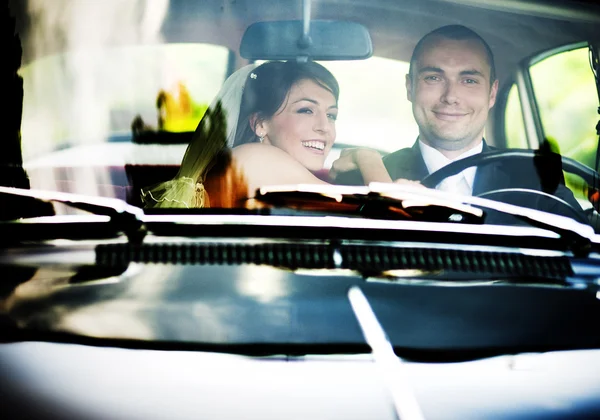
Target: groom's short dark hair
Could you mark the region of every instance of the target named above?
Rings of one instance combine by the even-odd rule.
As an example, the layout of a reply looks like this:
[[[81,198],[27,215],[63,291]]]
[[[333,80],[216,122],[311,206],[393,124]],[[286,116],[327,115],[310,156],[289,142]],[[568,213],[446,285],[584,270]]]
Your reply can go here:
[[[496,73],[494,59],[492,51],[490,47],[482,37],[474,31],[462,25],[448,25],[436,29],[423,36],[418,42],[413,51],[410,62],[409,73],[412,79],[413,75],[413,67],[422,54],[429,39],[436,38],[455,40],[473,40],[479,42],[484,48],[487,60],[490,67],[490,83],[492,84],[496,79]]]

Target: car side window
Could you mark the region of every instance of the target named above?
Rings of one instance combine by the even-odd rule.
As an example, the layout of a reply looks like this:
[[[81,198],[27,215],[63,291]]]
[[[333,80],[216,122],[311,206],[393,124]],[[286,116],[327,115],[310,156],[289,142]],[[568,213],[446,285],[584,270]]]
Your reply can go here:
[[[552,55],[532,65],[530,71],[535,96],[538,104],[541,121],[546,137],[558,150],[563,155],[574,159],[594,169],[598,141],[595,131],[595,127],[598,117],[597,113],[598,99],[593,75],[589,62],[589,50],[586,46]],[[587,204],[587,185],[577,176],[565,172],[565,180],[567,185],[581,202]]]
[[[595,162],[598,143],[595,127],[598,120],[597,110],[598,100],[593,73],[590,66],[588,47],[580,45],[574,48],[566,48],[535,61],[529,68],[529,75],[544,134],[553,150],[595,169]],[[517,85],[513,84],[508,94],[505,112],[505,134],[507,147],[516,148],[537,148],[538,144],[530,144],[527,138],[522,109],[523,105]],[[588,206],[586,185],[578,176],[565,173],[566,184],[580,201]]]
[[[138,131],[161,131],[177,132],[194,131],[207,107],[215,96],[228,74],[232,53],[226,46],[211,44],[184,44],[168,43],[137,46],[121,45],[84,49],[36,58],[19,69],[24,88],[21,130],[23,166],[27,173],[31,188],[128,199],[128,195],[138,196],[134,187],[136,176],[128,167],[150,165],[179,165],[187,144],[136,144],[132,135],[134,123]]]
[[[340,110],[337,122],[337,142],[355,146],[372,147],[382,151],[389,152],[412,145],[418,136],[418,129],[412,115],[412,107],[406,96],[405,77],[409,69],[409,62],[374,56],[366,60],[348,61],[334,61],[320,62],[334,74],[340,85]]]
[[[596,135],[595,128],[598,118],[597,110],[598,100],[594,79],[589,62],[589,48],[584,47],[558,53],[548,57],[532,65],[530,71],[534,91],[538,106],[542,124],[546,137],[557,146],[561,154],[574,159],[590,167],[594,167],[598,140]]]
[[[161,117],[163,121],[163,129],[170,131],[193,131],[208,105],[227,76],[230,52],[225,46],[207,44],[169,44],[132,47],[124,46],[93,49],[39,58],[21,68],[20,73],[24,81],[24,95],[22,129],[23,158],[27,160],[57,150],[84,144],[109,142],[111,137],[130,134],[132,122],[137,115],[142,116],[144,122],[156,128],[158,124],[157,96],[162,93]]]
[[[523,120],[521,104],[516,84],[513,84],[509,92],[505,112],[505,133],[508,148],[528,148],[528,145],[525,128]]]

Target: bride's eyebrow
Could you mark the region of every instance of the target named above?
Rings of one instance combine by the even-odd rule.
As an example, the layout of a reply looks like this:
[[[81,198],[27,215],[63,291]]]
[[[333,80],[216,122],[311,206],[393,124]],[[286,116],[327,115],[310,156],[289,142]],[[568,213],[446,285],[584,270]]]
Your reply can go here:
[[[316,100],[309,98],[301,98],[291,103],[294,104],[304,101],[306,101],[316,104],[314,105],[319,105],[319,102]],[[328,109],[332,109],[333,108],[337,109],[338,108],[337,104],[336,104],[329,106]]]
[[[319,105],[319,102],[316,100],[309,98],[301,98],[293,102],[293,104],[298,103],[303,101],[307,101],[316,104],[314,105]]]

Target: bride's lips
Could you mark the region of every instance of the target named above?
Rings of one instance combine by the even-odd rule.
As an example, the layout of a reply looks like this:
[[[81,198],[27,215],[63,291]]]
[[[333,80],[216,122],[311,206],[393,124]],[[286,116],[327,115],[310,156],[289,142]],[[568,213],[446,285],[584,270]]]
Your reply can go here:
[[[305,140],[301,141],[302,146],[306,149],[313,153],[318,154],[324,154],[325,148],[326,150],[327,143],[326,141],[319,139],[312,139],[310,140]]]

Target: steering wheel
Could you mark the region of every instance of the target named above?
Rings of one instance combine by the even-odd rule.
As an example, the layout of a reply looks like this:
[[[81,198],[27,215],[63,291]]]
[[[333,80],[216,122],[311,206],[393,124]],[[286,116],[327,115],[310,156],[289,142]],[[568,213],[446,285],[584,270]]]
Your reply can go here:
[[[484,152],[453,162],[433,173],[425,177],[421,182],[425,187],[433,188],[447,177],[460,173],[465,169],[472,166],[482,166],[505,160],[530,162],[534,159],[546,160],[553,159],[560,160],[563,170],[579,176],[590,186],[595,186],[600,185],[600,176],[597,172],[585,165],[575,160],[555,153],[526,149],[511,149],[507,150],[503,150]],[[509,188],[505,189],[488,191],[477,196],[488,198],[502,194],[526,194],[535,195],[540,199],[553,201],[566,209],[577,220],[582,221],[581,214],[567,202],[556,196],[539,191],[530,189],[518,188]],[[584,223],[589,223],[589,220],[585,220]]]

